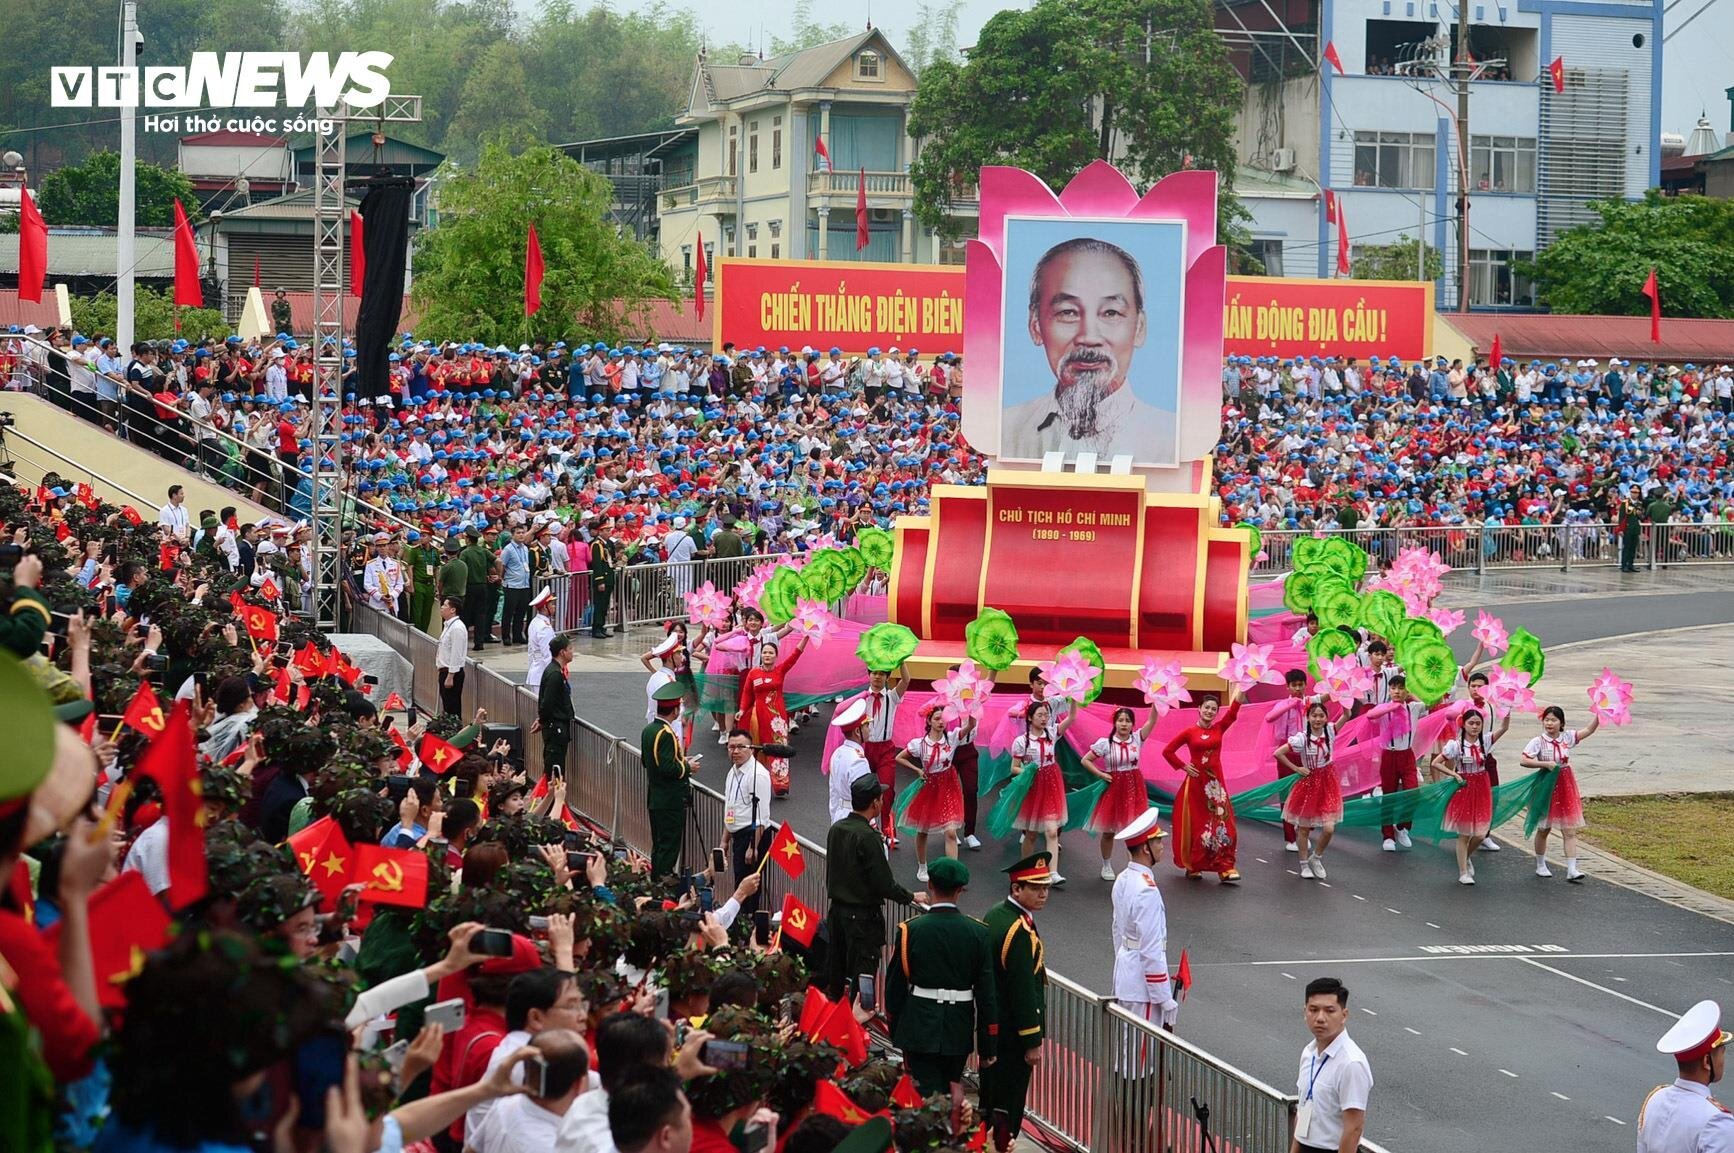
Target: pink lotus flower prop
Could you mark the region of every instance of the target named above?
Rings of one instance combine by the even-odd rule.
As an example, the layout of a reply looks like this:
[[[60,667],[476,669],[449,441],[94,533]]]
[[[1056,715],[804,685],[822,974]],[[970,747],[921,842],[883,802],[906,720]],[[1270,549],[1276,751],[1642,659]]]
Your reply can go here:
[[[1482,610],[1478,612],[1477,622],[1472,632],[1473,638],[1482,646],[1488,655],[1497,656],[1505,652],[1509,645],[1509,636],[1506,628],[1501,620]]]
[[[1155,708],[1158,717],[1164,716],[1179,704],[1190,702],[1192,698],[1187,688],[1187,678],[1183,675],[1178,659],[1159,664],[1154,658],[1147,659],[1134,683],[1135,690],[1141,692],[1148,703]]]
[[[1229,683],[1243,692],[1260,683],[1281,684],[1284,680],[1284,674],[1274,666],[1272,659],[1273,645],[1246,644],[1234,643],[1231,648],[1230,658],[1224,665],[1222,676]]]
[[[729,598],[710,581],[706,581],[701,587],[684,595],[691,624],[708,626],[715,630],[727,627],[729,613]]]
[[[1315,690],[1340,706],[1347,709],[1371,687],[1371,672],[1352,655],[1336,658],[1327,658],[1319,662],[1319,676],[1315,684]]]
[[[816,648],[837,631],[837,620],[824,602],[798,597],[796,611],[790,622],[793,630]]]
[[[760,608],[763,587],[776,568],[772,565],[760,565],[737,584],[734,595],[739,605]]]
[[[1515,712],[1536,712],[1535,692],[1529,686],[1529,674],[1496,667],[1489,673],[1489,681],[1482,695],[1490,710],[1497,716],[1505,716]]]
[[[1591,685],[1588,692],[1590,698],[1592,715],[1604,722],[1617,726],[1629,724],[1631,720],[1630,704],[1633,698],[1633,686],[1605,668]]]
[[[1424,614],[1425,618],[1437,625],[1446,637],[1464,625],[1466,617],[1464,612],[1456,610],[1430,609]]]
[[[1226,248],[1216,244],[1217,173],[1205,170],[1183,170],[1166,176],[1142,196],[1114,166],[1099,160],[1082,169],[1058,195],[1034,174],[1017,168],[990,165],[981,169],[978,239],[967,242],[963,354],[972,368],[965,381],[962,433],[973,447],[991,457],[1001,452],[1002,347],[1021,338],[1020,306],[1003,298],[1011,217],[1086,218],[1096,221],[1150,222],[1152,234],[1158,223],[1184,222],[1184,249],[1177,252],[1176,268],[1145,269],[1145,277],[1183,281],[1184,304],[1177,344],[1181,347],[1179,462],[1196,462],[1209,454],[1219,435],[1219,387],[1226,280]]]
[[[994,683],[982,676],[979,668],[974,661],[965,659],[954,674],[934,680],[933,687],[944,702],[944,717],[949,722],[972,718],[979,719],[982,715],[987,697],[992,691]]]
[[[1047,696],[1056,701],[1067,701],[1080,702],[1087,696],[1094,684],[1097,669],[1081,654],[1075,651],[1065,653],[1049,664],[1044,674],[1047,678]]]

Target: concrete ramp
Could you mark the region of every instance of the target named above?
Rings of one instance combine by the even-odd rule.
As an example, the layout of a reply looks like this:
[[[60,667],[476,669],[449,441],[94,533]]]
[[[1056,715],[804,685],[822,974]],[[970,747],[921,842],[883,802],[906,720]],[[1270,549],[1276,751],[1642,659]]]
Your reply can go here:
[[[56,472],[74,482],[88,482],[102,499],[115,504],[130,504],[148,517],[167,500],[167,489],[176,483],[185,487],[188,505],[193,511],[234,505],[243,523],[274,514],[268,509],[123,440],[29,392],[0,392],[0,411],[10,411],[16,424],[1,431],[19,482],[35,487],[46,472]]]

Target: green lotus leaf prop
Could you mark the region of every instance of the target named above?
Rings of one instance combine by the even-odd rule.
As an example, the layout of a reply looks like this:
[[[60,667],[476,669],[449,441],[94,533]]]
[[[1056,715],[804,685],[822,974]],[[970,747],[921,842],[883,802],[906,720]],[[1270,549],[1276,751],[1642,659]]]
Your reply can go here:
[[[1079,652],[1096,670],[1096,675],[1082,703],[1086,705],[1094,703],[1100,696],[1105,686],[1105,660],[1099,646],[1086,637],[1080,636],[1061,650],[1059,656],[1069,652]]]
[[[918,637],[907,627],[886,622],[878,624],[863,633],[857,645],[856,654],[864,663],[870,672],[893,672],[914,653],[918,645]]]
[[[1411,645],[1402,661],[1408,690],[1425,703],[1432,705],[1450,693],[1459,674],[1456,659],[1448,644],[1441,640],[1425,639]]]
[[[1297,571],[1291,573],[1284,581],[1283,598],[1284,606],[1290,611],[1302,616],[1313,610],[1316,578],[1312,573]]]
[[[1509,670],[1529,674],[1529,686],[1536,684],[1543,677],[1545,669],[1545,656],[1538,638],[1524,628],[1517,628],[1510,633],[1508,649],[1498,662],[1503,667]]]
[[[1315,678],[1319,676],[1319,666],[1322,661],[1352,655],[1357,651],[1357,645],[1353,637],[1337,628],[1325,628],[1311,638],[1306,645],[1309,669]]]
[[[1410,662],[1410,653],[1423,646],[1434,643],[1444,644],[1445,640],[1440,627],[1425,618],[1407,617],[1398,626],[1394,637],[1389,638],[1398,662],[1406,671]]]
[[[1326,628],[1354,627],[1359,623],[1361,597],[1352,591],[1342,588],[1340,582],[1333,581],[1328,585],[1321,581],[1315,594],[1313,608],[1322,626]]]
[[[811,597],[828,603],[839,599],[850,586],[844,561],[833,550],[825,549],[810,554],[807,563],[800,571],[801,577]]]
[[[1383,638],[1392,638],[1406,615],[1406,607],[1400,596],[1387,590],[1379,589],[1364,595],[1361,602],[1360,625]]]
[[[779,626],[788,622],[796,613],[798,600],[804,598],[813,599],[801,572],[787,567],[778,567],[764,585],[760,595],[760,606],[769,622]]]
[[[1322,563],[1325,541],[1321,537],[1305,536],[1295,540],[1292,552],[1293,569],[1298,572],[1312,570]]]
[[[857,547],[869,566],[889,571],[894,557],[894,540],[889,532],[874,526],[859,529],[857,536]]]
[[[977,664],[992,671],[1002,671],[1018,659],[1018,634],[1012,618],[1001,609],[986,608],[965,627],[966,655]]]
[[[1322,566],[1348,578],[1352,584],[1358,584],[1368,567],[1368,556],[1365,550],[1344,537],[1334,536],[1324,540],[1321,552],[1321,562]]]
[[[1262,539],[1262,534],[1260,529],[1250,522],[1242,522],[1234,527],[1247,531],[1250,539],[1248,558],[1249,562],[1256,558],[1261,549]]]
[[[849,589],[855,589],[865,577],[869,565],[859,548],[852,546],[845,546],[834,550],[839,559],[844,565]]]

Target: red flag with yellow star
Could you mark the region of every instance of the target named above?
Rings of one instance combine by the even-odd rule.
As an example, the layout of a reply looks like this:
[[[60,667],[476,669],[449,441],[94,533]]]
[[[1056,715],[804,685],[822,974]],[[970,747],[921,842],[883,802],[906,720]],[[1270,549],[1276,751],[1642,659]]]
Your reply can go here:
[[[429,883],[427,854],[418,850],[399,850],[376,845],[362,844],[354,847],[354,868],[351,880],[364,886],[359,898],[360,902],[422,908],[427,904]]]
[[[99,1004],[108,1009],[122,1009],[126,1005],[125,984],[142,970],[146,954],[167,944],[171,920],[138,871],[125,871],[93,893],[88,902],[90,949]],[[48,929],[43,938],[50,949],[57,950],[64,919]]]
[[[431,733],[423,736],[416,749],[416,754],[421,763],[433,772],[442,775],[449,771],[462,757],[461,751],[443,739]]]
[[[813,1106],[815,1112],[834,1117],[851,1126],[859,1125],[868,1120],[870,1114],[850,1098],[834,1082],[822,1081],[816,1088]]]
[[[792,879],[798,878],[804,873],[805,867],[804,855],[790,823],[785,821],[779,828],[767,851],[769,859],[780,868]]]
[[[289,837],[285,843],[292,849],[303,872],[327,900],[334,903],[344,887],[349,883],[354,850],[333,818],[327,815]]]
[[[189,699],[178,700],[167,717],[164,733],[151,743],[134,768],[135,780],[155,779],[164,794],[163,811],[168,824],[169,908],[178,910],[203,898],[209,890],[205,852],[204,817],[200,778],[197,771]]]
[[[893,1103],[904,1109],[919,1109],[925,1104],[925,1100],[914,1084],[909,1074],[905,1072],[893,1088],[890,1098]]]

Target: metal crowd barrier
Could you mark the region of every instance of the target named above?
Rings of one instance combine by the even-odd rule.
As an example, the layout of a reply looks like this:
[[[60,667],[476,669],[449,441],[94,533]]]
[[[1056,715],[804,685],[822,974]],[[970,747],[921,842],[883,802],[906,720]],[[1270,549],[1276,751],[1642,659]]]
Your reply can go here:
[[[1154,1153],[1205,1148],[1194,1102],[1209,1107],[1209,1132],[1221,1153],[1281,1153],[1288,1148],[1295,1098],[1222,1061],[1177,1035],[1157,1029],[1112,1002],[1049,970],[1046,1047],[1031,1082],[1028,1117],[1059,1142],[1082,1153]],[[637,746],[579,719],[566,771],[567,804],[583,817],[647,856],[651,843],[644,772]],[[535,714],[535,693],[470,660],[466,666],[466,707],[484,706],[495,721],[515,717],[525,733],[527,762],[540,774],[540,741],[527,733]],[[780,868],[762,870],[761,907],[776,911],[790,891],[823,917],[828,904],[825,847],[797,833],[807,864],[800,878],[789,878]],[[437,690],[421,671],[433,663],[434,638],[365,607],[356,613],[356,627],[379,637],[416,663],[416,703],[437,709]],[[723,796],[707,783],[693,782],[691,815],[682,836],[688,862],[702,862],[723,839]],[[888,934],[918,909],[891,901],[885,909]],[[716,886],[724,898],[739,880],[731,875]],[[1361,1153],[1387,1153],[1379,1145],[1363,1140]],[[709,774],[720,768],[707,763],[698,771]]]
[[[758,565],[777,562],[779,555],[756,555],[740,557],[626,566],[617,570],[605,627],[617,629],[660,623],[670,619],[685,619],[687,612],[685,594],[711,581],[719,590],[730,591]],[[593,628],[591,616],[594,596],[588,571],[550,575],[546,582],[555,592],[555,624],[558,630],[572,632]]]
[[[1404,548],[1419,547],[1432,551],[1455,570],[1482,572],[1508,570],[1561,570],[1619,565],[1622,543],[1617,526],[1607,523],[1534,526],[1475,526],[1331,529],[1315,533],[1297,530],[1272,530],[1261,533],[1262,560],[1256,560],[1250,572],[1256,577],[1270,577],[1292,570],[1294,541],[1306,536],[1342,536],[1365,548],[1376,562],[1393,560]],[[1680,521],[1643,525],[1634,562],[1647,569],[1690,564],[1734,564],[1734,524],[1704,524]]]

